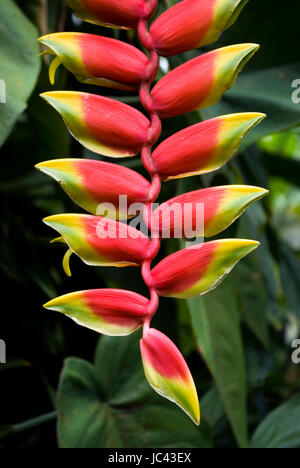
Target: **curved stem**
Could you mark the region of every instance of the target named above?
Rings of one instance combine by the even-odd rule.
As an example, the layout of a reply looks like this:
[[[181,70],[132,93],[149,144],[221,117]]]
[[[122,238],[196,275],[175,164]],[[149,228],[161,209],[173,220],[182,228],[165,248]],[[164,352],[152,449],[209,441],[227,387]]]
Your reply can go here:
[[[159,138],[161,133],[162,127],[161,121],[159,117],[155,112],[151,92],[151,84],[157,75],[159,68],[159,54],[155,51],[153,40],[148,28],[150,19],[157,6],[157,0],[149,0],[145,4],[144,16],[140,21],[138,27],[138,34],[141,42],[147,50],[149,54],[149,63],[145,70],[144,79],[140,87],[140,99],[144,108],[150,115],[151,121],[151,125],[149,129],[147,145],[146,143],[142,150],[142,161],[145,168],[151,177],[151,186],[144,214],[147,216],[151,215],[151,208],[160,193],[161,187],[161,180],[157,172],[152,156],[152,148]],[[146,334],[150,326],[151,319],[156,312],[159,304],[159,297],[156,291],[152,286],[151,281],[151,263],[156,256],[160,248],[160,238],[153,238],[147,258],[142,265],[142,277],[149,289],[151,298],[149,305],[149,318],[144,325],[143,333]]]

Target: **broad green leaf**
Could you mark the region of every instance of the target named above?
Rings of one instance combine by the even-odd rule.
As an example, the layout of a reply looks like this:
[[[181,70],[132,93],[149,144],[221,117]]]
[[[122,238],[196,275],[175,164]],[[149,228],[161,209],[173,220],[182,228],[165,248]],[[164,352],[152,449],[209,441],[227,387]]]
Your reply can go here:
[[[252,448],[300,448],[300,395],[298,395],[271,412],[263,421],[256,430],[251,441]]]
[[[257,250],[254,254],[246,258],[238,266],[235,272],[235,276],[238,288],[241,312],[245,322],[256,337],[267,349],[269,345],[268,322],[268,305],[269,295],[264,283],[264,279],[261,268],[261,263],[259,260],[259,253]],[[255,229],[253,222],[249,230],[249,225],[251,218],[251,214],[242,218],[237,235],[249,238],[257,236],[262,232],[259,228]],[[259,212],[256,206],[255,213]],[[257,216],[256,221],[259,220]]]
[[[194,329],[197,339],[198,348],[213,376],[238,444],[242,447],[248,447],[246,400],[247,395],[245,363],[243,346],[240,325],[240,315],[235,292],[232,286],[232,278],[228,279],[220,286],[208,295],[189,301],[190,310]]]
[[[139,354],[139,343],[140,335],[136,333],[128,337],[116,338],[102,337],[96,353],[95,366],[83,360],[75,358],[68,359],[63,370],[58,397],[59,423],[58,430],[60,448],[138,448],[183,447],[187,448],[196,447],[208,447],[212,446],[207,424],[203,421],[201,427],[197,428],[186,416],[171,403],[156,395],[146,382],[143,373],[141,361]]]
[[[29,21],[17,6],[13,0],[1,0],[0,15],[0,53],[1,57],[0,80],[1,95],[0,96],[0,146],[2,145],[10,133],[19,115],[24,111],[28,99],[33,89],[37,79],[40,67],[39,48],[36,40],[38,35],[36,28]]]
[[[267,294],[264,285],[263,279],[260,270],[260,264],[257,255],[253,253],[253,255],[240,264],[235,272],[241,304],[241,310],[244,319],[247,325],[257,338],[265,347],[269,346],[268,324],[267,307]]]
[[[276,278],[276,271],[275,262],[271,250],[269,240],[266,234],[267,217],[261,203],[257,203],[248,209],[243,219],[242,224],[245,223],[249,238],[257,239],[261,244],[259,249],[257,249],[256,253],[259,265],[258,274],[262,274],[263,286],[267,295],[267,313],[268,317],[275,325],[279,325],[278,320],[279,316],[278,299],[278,282]]]
[[[226,416],[224,411],[224,407],[220,398],[219,392],[218,392],[217,388],[213,387],[207,391],[205,395],[201,398],[200,405],[202,414],[205,418],[211,427],[211,428],[215,429],[216,425]]]

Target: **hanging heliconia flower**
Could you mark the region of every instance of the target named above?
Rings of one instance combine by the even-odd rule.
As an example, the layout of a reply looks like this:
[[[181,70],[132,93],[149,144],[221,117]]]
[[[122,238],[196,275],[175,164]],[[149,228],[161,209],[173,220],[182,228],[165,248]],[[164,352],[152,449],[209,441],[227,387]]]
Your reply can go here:
[[[161,134],[161,120],[176,116],[215,104],[234,83],[239,72],[260,46],[253,44],[232,45],[200,55],[169,72],[151,88],[159,70],[159,56],[170,56],[212,43],[236,20],[248,0],[182,0],[155,19],[150,28],[149,23],[157,8],[158,0],[68,0],[68,4],[80,19],[97,24],[126,29],[137,29],[139,38],[148,56],[133,46],[110,38],[80,33],[60,33],[43,36],[39,41],[48,48],[46,52],[55,56],[50,67],[50,81],[54,83],[56,68],[62,63],[81,82],[131,91],[139,89],[141,103],[151,119],[132,107],[113,99],[94,94],[69,91],[53,91],[42,95],[62,116],[71,134],[86,148],[103,156],[130,157],[141,153],[143,165],[151,177],[151,182],[135,171],[109,162],[86,159],[57,159],[40,163],[36,167],[57,181],[71,198],[91,214],[63,214],[46,217],[44,222],[60,234],[53,242],[62,242],[68,247],[62,265],[70,277],[70,257],[74,252],[86,264],[96,266],[138,266],[150,293],[150,300],[132,291],[109,289],[79,291],[50,300],[45,307],[68,316],[78,324],[107,335],[127,335],[142,327],[141,354],[147,380],[155,391],[181,407],[197,425],[201,420],[196,386],[183,356],[169,338],[151,327],[151,321],[158,308],[160,296],[188,299],[207,293],[216,287],[240,260],[258,247],[259,242],[242,239],[224,239],[192,245],[168,256],[152,268],[152,262],[158,254],[161,237],[211,237],[223,231],[241,215],[250,204],[266,195],[267,190],[252,186],[236,185],[206,188],[183,194],[167,201],[153,211],[152,206],[160,193],[161,183],[168,180],[206,173],[219,169],[233,156],[247,133],[266,116],[260,113],[241,113],[222,116],[199,123],[183,130],[163,141],[152,151]],[[133,227],[117,220],[126,220],[135,215],[126,208],[142,204],[143,216],[153,239]]]

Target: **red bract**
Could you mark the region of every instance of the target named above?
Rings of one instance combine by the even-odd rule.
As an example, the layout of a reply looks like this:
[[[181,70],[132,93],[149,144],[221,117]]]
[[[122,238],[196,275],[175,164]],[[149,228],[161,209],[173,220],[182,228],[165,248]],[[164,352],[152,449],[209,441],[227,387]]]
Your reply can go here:
[[[177,54],[205,45],[209,44],[217,40],[224,29],[227,29],[236,19],[248,0],[182,0],[171,8],[165,11],[151,26],[150,31],[153,37],[156,50],[163,56],[168,56]]]
[[[36,165],[36,168],[50,176],[60,183],[62,187],[71,198],[80,206],[93,214],[97,214],[102,216],[106,215],[113,218],[126,219],[128,216],[127,204],[130,205],[134,203],[145,203],[148,199],[150,188],[150,183],[138,173],[128,168],[107,162],[92,160],[71,158],[73,159],[62,159],[47,161]],[[121,196],[126,197],[126,202],[124,208],[122,204]]]
[[[150,126],[149,120],[141,113],[132,107],[112,99],[92,94],[68,91],[64,92],[56,92],[51,92],[45,93],[41,96],[60,113],[73,136],[81,142],[86,148],[97,153],[112,157],[117,157],[132,156],[140,152],[143,146],[148,141],[148,133]]]
[[[81,291],[69,294],[56,298],[44,305],[45,308],[57,311],[73,319],[76,323],[106,335],[117,336],[123,336],[131,333],[142,326],[149,316],[148,308],[150,303],[148,299],[131,291],[108,289],[95,290]]]
[[[167,180],[210,172],[220,168],[231,158],[241,143],[243,139],[252,128],[265,118],[265,114],[253,113],[243,113],[239,114],[232,114],[219,117],[205,121],[187,128],[177,133],[161,143],[156,149],[153,154],[153,158],[158,173],[163,180]]]
[[[54,53],[56,57],[51,64],[50,69],[50,81],[54,84],[56,70],[61,63],[71,72],[76,76],[78,80],[85,83],[132,91],[138,88],[144,77],[145,70],[149,63],[149,59],[138,49],[130,45],[117,40],[105,37],[81,33],[56,33],[43,36],[39,39],[41,43],[49,47],[49,53]]]
[[[255,44],[239,44],[237,45],[225,47],[202,55],[191,60],[172,71],[165,76],[157,83],[152,92],[153,101],[155,110],[161,118],[168,118],[210,106],[219,101],[222,96],[234,83],[238,74],[254,53],[258,50],[259,46]]]
[[[76,253],[86,264],[97,266],[125,266],[138,265],[147,259],[150,246],[150,241],[144,234],[130,226],[111,219],[89,215],[75,214],[65,214],[61,215],[54,215],[44,219],[45,223],[57,231],[68,245],[72,252]]]
[[[50,77],[53,82],[56,69],[61,63],[82,82],[128,90],[139,90],[141,103],[151,120],[131,106],[103,96],[71,91],[56,91],[42,95],[62,116],[72,135],[90,150],[103,156],[119,157],[139,155],[152,181],[125,167],[101,161],[73,159],[59,159],[38,164],[37,168],[57,180],[74,201],[94,215],[66,214],[47,217],[44,221],[61,234],[57,240],[69,246],[63,262],[66,273],[70,275],[69,258],[75,252],[86,264],[98,266],[139,266],[144,280],[149,289],[149,299],[132,292],[113,289],[81,291],[53,299],[44,306],[61,312],[87,328],[109,335],[126,335],[143,326],[141,352],[146,378],[156,392],[174,402],[185,411],[197,425],[201,419],[196,388],[190,372],[179,350],[165,335],[151,327],[151,321],[158,308],[160,295],[188,299],[207,293],[216,287],[238,262],[258,246],[258,242],[241,239],[226,239],[198,244],[169,255],[152,268],[151,264],[160,249],[160,237],[174,237],[180,229],[180,237],[214,236],[228,227],[253,202],[266,194],[267,190],[241,185],[212,187],[183,194],[164,203],[152,213],[152,205],[159,195],[163,181],[217,170],[232,157],[246,134],[266,116],[259,113],[245,113],[226,115],[190,126],[163,141],[152,151],[161,135],[161,119],[176,116],[215,104],[234,83],[238,74],[259,46],[255,44],[235,44],[200,55],[166,74],[151,88],[159,70],[159,55],[168,56],[211,43],[234,21],[248,0],[182,0],[158,17],[149,29],[149,22],[155,12],[159,0],[67,0],[79,18],[98,24],[124,28],[137,28],[140,41],[148,53],[148,57],[134,47],[111,38],[78,33],[62,33],[43,36],[40,41],[49,47],[48,53],[56,55],[50,67]],[[133,227],[115,219],[128,219],[132,214],[119,203],[122,195],[127,197],[127,204],[144,203],[143,214],[153,235],[152,239]],[[133,219],[135,227],[141,221]],[[201,210],[198,224],[198,206]]]
[[[152,235],[158,235],[164,238],[201,237],[211,237],[223,231],[235,221],[246,209],[250,204],[266,195],[268,191],[261,188],[241,185],[214,187],[206,189],[201,189],[178,196],[164,203],[152,213],[151,217],[145,216],[148,225],[151,230]]]
[[[200,424],[200,411],[198,398],[196,388],[192,376],[186,363],[180,352],[170,339],[156,329],[148,329],[141,341],[141,351],[145,373],[148,381],[155,391],[179,405],[189,416],[196,424]]]
[[[144,0],[67,0],[69,6],[73,9],[77,16],[86,21],[101,25],[112,26],[127,28],[135,28],[144,12]]]
[[[255,241],[240,239],[224,239],[205,243],[181,250],[167,257],[158,264],[151,272],[151,284],[160,295],[181,298],[191,298],[205,294],[216,287],[242,258],[257,248],[259,243]]]

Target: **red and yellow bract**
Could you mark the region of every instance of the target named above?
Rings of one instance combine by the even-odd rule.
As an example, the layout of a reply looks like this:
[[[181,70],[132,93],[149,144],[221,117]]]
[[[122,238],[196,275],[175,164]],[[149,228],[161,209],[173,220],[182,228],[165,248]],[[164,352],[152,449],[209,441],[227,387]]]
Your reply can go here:
[[[210,44],[218,39],[223,30],[228,28],[237,18],[248,0],[182,0],[171,8],[165,11],[153,24],[150,29],[154,42],[156,50],[163,56],[168,56],[182,53],[195,48]]]
[[[230,114],[205,121],[187,128],[179,132],[162,142],[156,149],[153,154],[155,165],[158,172],[163,180],[167,180],[211,172],[223,166],[233,155],[237,150],[243,139],[251,129],[265,118],[265,115],[260,113],[238,113],[236,114]]]
[[[133,156],[140,152],[143,146],[148,141],[148,133],[150,126],[149,120],[140,112],[130,106],[112,99],[92,94],[86,93],[66,91],[55,91],[42,94],[42,97],[60,113],[73,136],[77,139],[88,149],[97,153],[112,157],[118,157]]]
[[[236,44],[238,45],[228,46],[199,56],[178,67],[163,77],[155,86],[152,91],[153,103],[155,110],[161,118],[169,118],[199,109],[205,108],[218,102],[222,96],[235,82],[238,74],[247,62],[260,47],[256,44]]]
[[[57,68],[61,63],[83,83],[91,84],[132,91],[138,89],[144,77],[145,69],[149,63],[149,59],[138,49],[121,41],[105,37],[90,34],[80,33],[68,33],[65,32],[46,35],[40,38],[40,42],[49,48],[49,52],[56,55],[57,59],[52,62],[50,69],[50,81],[54,84],[55,73]]]
[[[229,227],[238,217],[242,215],[249,205],[265,196],[269,192],[264,189],[243,185],[214,187],[198,190],[180,195],[164,203],[152,213],[151,217],[145,216],[148,225],[151,230],[152,235],[159,235],[164,238],[181,237],[190,237],[189,230],[193,233],[193,237],[203,236],[208,237],[215,236]]]
[[[113,336],[124,336],[130,334],[142,326],[149,316],[148,308],[149,306],[149,300],[142,296],[133,292],[124,290],[104,289],[81,291],[69,294],[53,299],[43,306],[46,308],[57,311],[71,318],[77,323],[81,325],[103,334]]]
[[[155,329],[149,329],[144,334],[141,344],[141,353],[146,377],[149,383],[158,393],[179,405],[190,417],[196,424],[200,424],[200,410],[196,388],[192,377],[188,367],[183,357],[178,349],[169,338],[159,331]]]
[[[259,246],[259,242],[249,240],[233,239],[224,239],[213,241],[180,250],[162,260],[159,264],[155,266],[151,273],[152,285],[161,296],[180,298],[184,299],[196,297],[205,294],[215,288],[230,272],[239,261]]]
[[[150,247],[150,240],[141,232],[127,225],[108,218],[81,214],[63,214],[50,216],[44,219],[45,223],[54,229],[61,235],[72,251],[80,257],[86,264],[96,266],[117,266],[119,267],[140,265],[144,260],[148,258],[148,251]]]
[[[128,217],[127,203],[130,205],[134,203],[145,203],[148,199],[150,187],[150,183],[142,176],[138,173],[126,167],[102,161],[71,158],[73,159],[60,159],[47,161],[36,165],[36,168],[54,178],[77,204],[91,213],[103,216],[105,215],[113,218],[124,219]],[[127,196],[127,202],[123,211],[120,202],[120,196]]]

